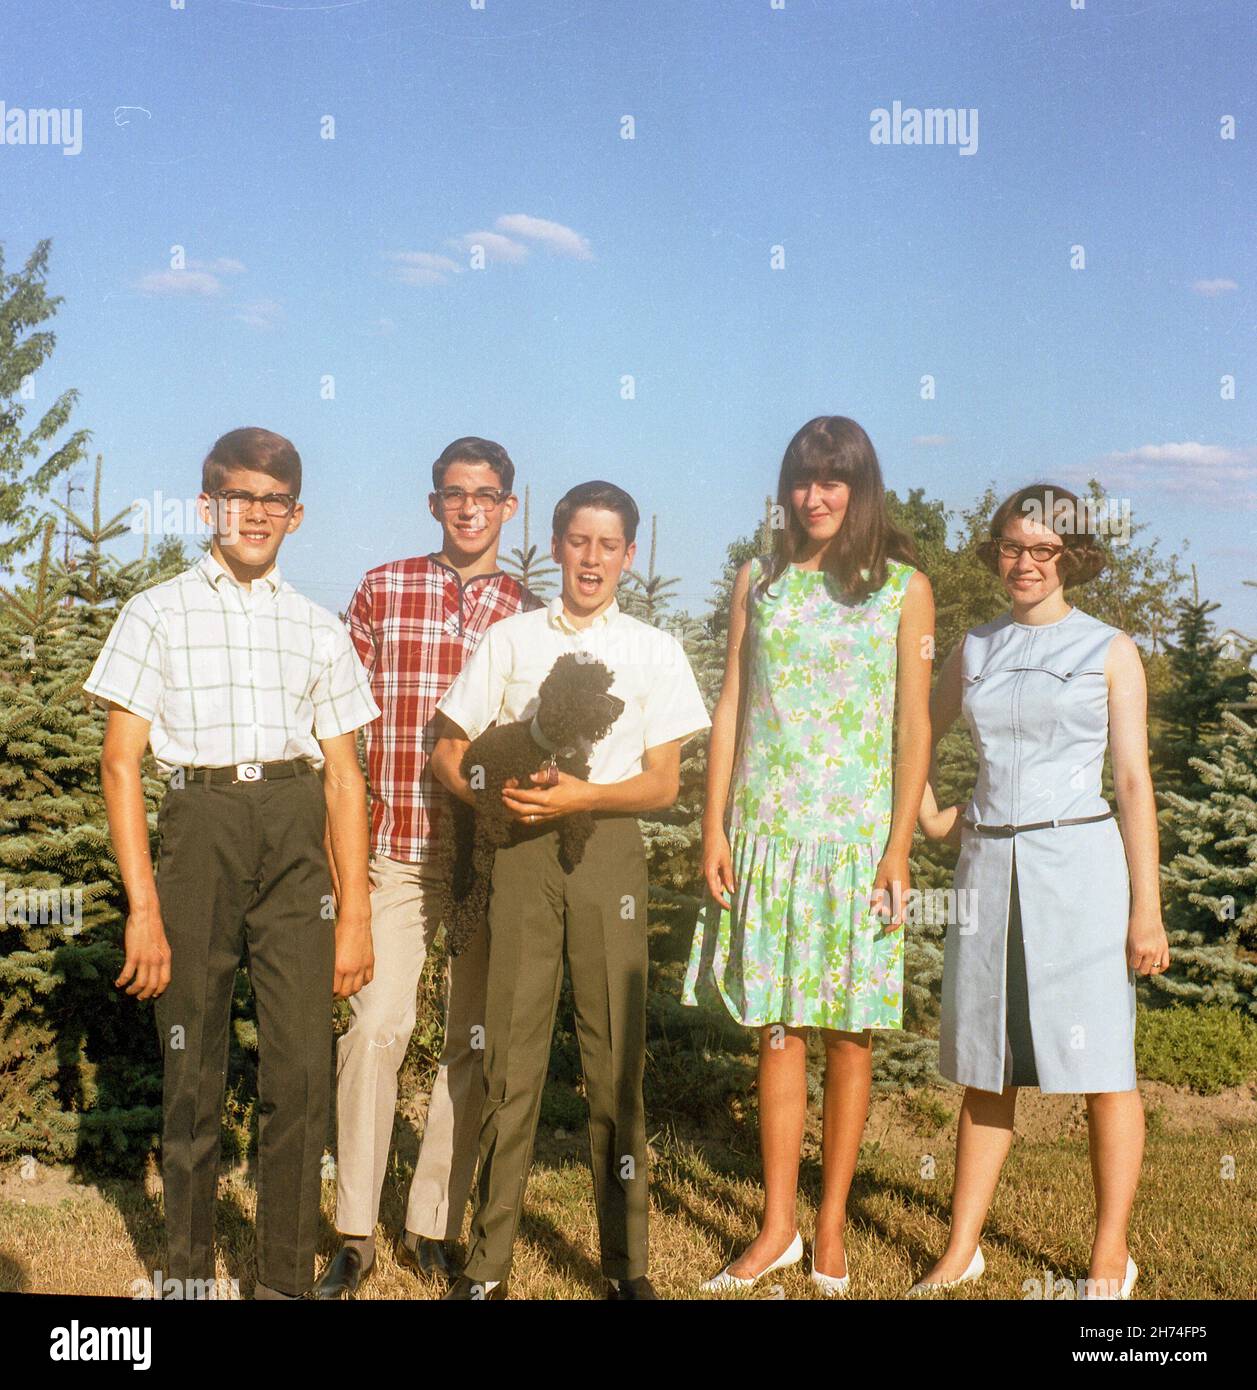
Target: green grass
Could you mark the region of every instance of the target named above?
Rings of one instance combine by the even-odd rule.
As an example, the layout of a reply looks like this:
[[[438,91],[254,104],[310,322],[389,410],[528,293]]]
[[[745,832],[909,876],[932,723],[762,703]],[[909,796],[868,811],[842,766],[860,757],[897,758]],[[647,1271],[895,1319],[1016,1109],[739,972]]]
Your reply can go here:
[[[1139,1075],[1207,1095],[1217,1095],[1221,1090],[1252,1080],[1257,1074],[1257,1024],[1232,1009],[1218,1005],[1188,1006],[1177,1005],[1167,1009],[1140,1009],[1137,1030],[1137,1063]]]

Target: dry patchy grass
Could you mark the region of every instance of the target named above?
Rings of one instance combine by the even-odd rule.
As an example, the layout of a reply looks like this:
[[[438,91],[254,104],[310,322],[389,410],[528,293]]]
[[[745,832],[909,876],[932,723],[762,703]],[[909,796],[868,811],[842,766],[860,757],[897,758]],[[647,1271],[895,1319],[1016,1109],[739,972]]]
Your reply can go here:
[[[1132,1223],[1131,1248],[1142,1270],[1137,1294],[1146,1298],[1249,1299],[1257,1287],[1257,1254],[1250,1235],[1257,1226],[1257,1093],[1252,1086],[1204,1099],[1150,1084],[1143,1088],[1151,1122],[1144,1176]],[[0,1290],[124,1295],[162,1263],[160,1182],[151,1168],[142,1180],[76,1185],[67,1170],[41,1168],[27,1181],[13,1168],[0,1179]],[[873,1107],[849,1211],[848,1249],[854,1299],[898,1298],[944,1246],[958,1091],[934,1088],[915,1093],[879,1096]],[[1082,1101],[1024,1093],[1019,1107],[1018,1134],[983,1237],[989,1272],[980,1283],[956,1289],[948,1297],[1020,1299],[1027,1280],[1085,1275],[1093,1207]],[[651,1277],[663,1298],[693,1298],[700,1280],[717,1271],[754,1234],[760,1199],[754,1126],[743,1122],[702,1137],[668,1131],[652,1139]],[[512,1297],[583,1300],[602,1296],[594,1206],[583,1137],[540,1135],[512,1277]],[[252,1292],[254,1185],[247,1169],[221,1179],[218,1215],[219,1275]],[[368,1299],[436,1298],[441,1291],[397,1267],[383,1238],[375,1270],[359,1296]],[[397,1148],[386,1183],[380,1236],[397,1229],[416,1145],[414,1127],[400,1119]],[[809,1236],[821,1179],[814,1123],[805,1146],[799,1212],[805,1238]],[[816,1297],[802,1265],[773,1276],[745,1297]],[[320,1264],[335,1248],[333,1182],[324,1184]]]

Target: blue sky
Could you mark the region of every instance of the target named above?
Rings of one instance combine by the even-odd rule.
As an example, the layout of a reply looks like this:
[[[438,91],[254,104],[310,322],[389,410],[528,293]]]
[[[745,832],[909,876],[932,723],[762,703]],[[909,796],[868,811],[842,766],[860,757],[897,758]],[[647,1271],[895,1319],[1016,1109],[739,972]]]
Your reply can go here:
[[[424,502],[431,458],[460,433],[486,434],[507,445],[543,519],[568,485],[596,476],[619,481],[659,520],[661,569],[680,576],[686,606],[703,607],[729,541],[753,528],[792,432],[813,414],[847,413],[871,433],[890,486],[966,504],[993,478],[1003,491],[1044,475],[1075,485],[1092,472],[1173,550],[1184,540],[1223,622],[1257,630],[1252,530],[1257,471],[1252,5],[1236,0],[1023,0],[1019,3],[771,0],[483,0],[275,0],[63,0],[57,4],[0,2],[0,98],[11,108],[80,108],[83,150],[0,144],[0,238],[11,270],[41,237],[53,237],[52,289],[64,295],[54,362],[38,377],[39,405],[72,384],[106,465],[107,502],[196,493],[200,457],[223,430],[260,423],[293,437],[305,461],[307,522],[280,556],[287,575],[320,603],[341,608],[365,567],[434,546]],[[869,114],[892,104],[977,110],[978,147],[872,144]],[[488,248],[486,268],[469,268],[470,243]],[[171,247],[185,247],[187,268],[171,271]],[[1236,140],[1219,138],[1223,116],[1235,116]],[[1070,269],[1071,246],[1085,248],[1086,269]],[[1219,394],[1226,373],[1237,376],[1235,400]]]

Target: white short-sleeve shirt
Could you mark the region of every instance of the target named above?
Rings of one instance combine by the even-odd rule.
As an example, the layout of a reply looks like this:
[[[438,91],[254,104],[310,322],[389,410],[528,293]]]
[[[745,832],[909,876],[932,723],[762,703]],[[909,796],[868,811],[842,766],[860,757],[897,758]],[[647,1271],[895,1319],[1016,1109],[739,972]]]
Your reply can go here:
[[[559,596],[548,607],[502,619],[491,628],[436,707],[473,739],[494,723],[506,724],[529,718],[537,711],[539,687],[560,655],[584,651],[607,666],[615,677],[609,691],[624,701],[624,709],[606,736],[593,747],[589,782],[601,784],[617,783],[641,773],[644,749],[689,738],[709,727],[711,722],[683,648],[674,636],[621,612],[615,600],[585,628],[571,625]]]
[[[275,569],[245,588],[208,552],[195,566],[130,598],[123,606],[82,689],[100,704],[115,703],[150,722],[150,742],[159,770],[305,758],[318,768],[324,762],[319,741],[349,732],[380,716],[367,675],[341,621],[297,592]]]

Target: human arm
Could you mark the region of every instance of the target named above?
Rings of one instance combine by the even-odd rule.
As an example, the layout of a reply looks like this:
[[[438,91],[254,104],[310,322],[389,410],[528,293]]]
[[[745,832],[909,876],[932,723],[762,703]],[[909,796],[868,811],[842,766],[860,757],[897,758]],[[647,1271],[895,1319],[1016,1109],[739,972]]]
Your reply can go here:
[[[331,880],[334,908],[339,913],[339,908],[341,891],[338,871],[332,845],[330,831],[330,820],[325,820],[323,840],[323,846]]]
[[[919,824],[926,839],[939,840],[958,846],[960,842],[960,807],[955,805],[940,809],[937,803],[936,789],[938,782],[937,751],[938,745],[960,715],[962,692],[962,663],[964,642],[962,638],[945,660],[930,698],[931,760],[919,816]]]
[[[475,805],[475,798],[468,780],[462,775],[461,766],[464,756],[472,741],[463,729],[450,718],[438,711],[437,716],[437,739],[429,762],[436,779],[454,795],[469,805]]]
[[[369,841],[366,782],[358,760],[357,731],[381,716],[351,630],[338,625],[318,633],[325,645],[323,667],[311,689],[314,734],[323,755],[323,790],[326,809],[324,835],[336,913],[333,993],[335,998],[348,998],[372,980],[374,963],[370,924]]]
[[[326,831],[336,902],[334,998],[349,998],[371,981],[374,967],[368,865],[369,844],[366,784],[358,762],[355,731],[351,731],[319,740],[324,759],[323,788],[327,812]]]
[[[1133,640],[1123,632],[1111,641],[1104,668],[1108,685],[1109,740],[1116,797],[1131,886],[1131,899],[1127,943],[1128,964],[1141,974],[1157,973],[1169,967],[1170,953],[1162,920],[1159,889],[1159,850],[1155,798],[1148,759],[1146,682],[1141,658]]]
[[[344,624],[354,651],[368,679],[373,676],[378,658],[379,650],[377,637],[378,627],[375,616],[375,592],[370,571],[360,581],[351,598],[344,615]],[[338,914],[341,898],[341,888],[335,855],[331,844],[330,821],[325,825],[324,846],[331,878],[334,904]]]
[[[897,637],[897,669],[895,707],[896,729],[896,761],[891,829],[873,883],[874,908],[884,915],[889,911],[890,925],[899,928],[904,922],[905,896],[910,886],[909,850],[920,810],[931,758],[930,701],[934,620],[933,592],[925,575],[918,571],[911,576],[904,596]]]
[[[584,781],[561,772],[551,780],[542,772],[533,774],[531,786],[517,787],[508,783],[502,793],[507,812],[517,819],[532,816],[535,822],[577,812],[640,814],[666,809],[675,803],[680,787],[681,745],[711,724],[706,707],[681,644],[671,635],[647,628],[649,646],[631,679],[625,672],[633,708],[631,732],[642,771],[614,782]]]
[[[495,624],[486,634],[438,703],[434,718],[436,740],[430,760],[433,776],[454,795],[469,805],[476,804],[470,783],[461,772],[463,758],[472,741],[499,719],[511,663],[511,646],[500,635],[501,624]]]
[[[731,850],[726,829],[726,814],[735,760],[748,653],[747,634],[751,565],[749,560],[737,570],[731,595],[725,666],[721,688],[712,716],[712,727],[709,741],[704,810],[702,818],[702,858],[704,879],[712,896],[721,906],[728,908],[734,885]]]
[[[163,923],[150,850],[147,816],[140,766],[149,740],[150,720],[110,702],[101,759],[101,780],[113,848],[127,897],[128,910],[124,934],[125,964],[113,984],[144,1001],[161,995],[170,984],[171,954]]]
[[[674,803],[679,792],[681,740],[643,750],[642,756],[643,772],[615,783],[591,783],[560,771],[556,783],[530,788],[507,786],[502,793],[503,802],[513,819],[539,824],[578,812],[642,813],[665,809]],[[533,774],[534,779],[546,776],[543,772]]]

